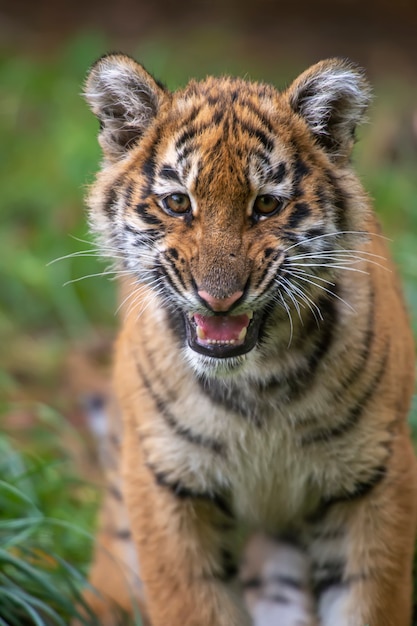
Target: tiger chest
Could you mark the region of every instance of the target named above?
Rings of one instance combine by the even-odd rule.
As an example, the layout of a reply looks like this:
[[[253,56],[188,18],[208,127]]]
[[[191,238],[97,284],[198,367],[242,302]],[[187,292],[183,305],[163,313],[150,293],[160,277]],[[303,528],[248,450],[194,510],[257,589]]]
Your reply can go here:
[[[319,495],[311,480],[314,469],[311,461],[306,459],[293,435],[291,427],[283,422],[281,415],[268,415],[268,420],[262,425],[234,411],[232,407],[220,406],[202,394],[197,396],[185,394],[180,395],[175,401],[156,407],[145,422],[146,435],[142,441],[146,462],[154,471],[157,478],[167,486],[174,485],[185,493],[225,498],[237,519],[248,525],[277,531],[300,519],[318,503]]]

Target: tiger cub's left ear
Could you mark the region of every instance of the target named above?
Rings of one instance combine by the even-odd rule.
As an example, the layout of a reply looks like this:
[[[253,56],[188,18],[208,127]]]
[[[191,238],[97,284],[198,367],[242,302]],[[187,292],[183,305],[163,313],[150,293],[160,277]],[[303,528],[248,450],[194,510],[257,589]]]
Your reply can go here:
[[[169,96],[168,92],[138,63],[127,55],[119,54],[110,54],[99,59],[92,67],[87,77],[84,92],[85,97],[91,109],[100,121],[100,131],[99,140],[104,156],[108,161],[113,162],[124,156],[142,135],[157,115],[163,103]]]
[[[327,152],[333,161],[345,161],[349,156],[353,147],[355,127],[364,120],[366,111],[371,99],[371,89],[361,70],[345,60],[334,58],[317,63],[300,75],[285,92],[286,96],[293,111],[303,117],[317,141]]]

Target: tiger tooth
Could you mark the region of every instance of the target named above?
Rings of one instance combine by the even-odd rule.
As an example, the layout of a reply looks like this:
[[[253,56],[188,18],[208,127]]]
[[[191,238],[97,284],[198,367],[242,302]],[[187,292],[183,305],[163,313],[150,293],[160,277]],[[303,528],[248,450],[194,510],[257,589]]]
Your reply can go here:
[[[247,316],[250,320],[252,319],[254,315],[253,311],[249,311],[247,314]]]
[[[243,341],[246,336],[247,332],[247,328],[245,327],[243,327],[239,334],[238,339],[238,341]]]
[[[203,329],[198,325],[197,326],[196,331],[198,339],[204,340],[206,339],[206,335]]]

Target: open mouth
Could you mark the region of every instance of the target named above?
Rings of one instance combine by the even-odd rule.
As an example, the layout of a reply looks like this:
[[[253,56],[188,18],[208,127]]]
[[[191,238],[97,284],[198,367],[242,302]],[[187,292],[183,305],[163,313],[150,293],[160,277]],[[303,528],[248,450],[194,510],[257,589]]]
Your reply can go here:
[[[257,315],[251,312],[238,315],[230,315],[218,314],[207,316],[196,313],[186,318],[187,339],[190,348],[199,353],[217,358],[225,358],[242,355],[253,349],[258,339],[260,320]]]

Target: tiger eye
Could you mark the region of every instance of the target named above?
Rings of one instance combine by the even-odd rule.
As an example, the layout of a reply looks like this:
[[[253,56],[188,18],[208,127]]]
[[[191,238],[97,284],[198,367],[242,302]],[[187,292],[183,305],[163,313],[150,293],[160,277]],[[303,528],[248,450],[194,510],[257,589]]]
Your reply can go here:
[[[283,205],[283,201],[270,194],[265,194],[257,196],[255,200],[253,207],[255,213],[260,216],[271,216],[280,209]]]
[[[191,202],[189,196],[185,194],[181,193],[175,193],[168,196],[164,199],[164,205],[166,209],[170,212],[181,215],[186,213],[190,210],[191,206]]]

